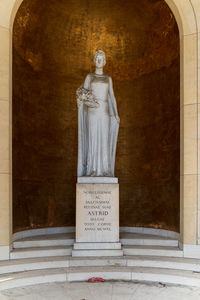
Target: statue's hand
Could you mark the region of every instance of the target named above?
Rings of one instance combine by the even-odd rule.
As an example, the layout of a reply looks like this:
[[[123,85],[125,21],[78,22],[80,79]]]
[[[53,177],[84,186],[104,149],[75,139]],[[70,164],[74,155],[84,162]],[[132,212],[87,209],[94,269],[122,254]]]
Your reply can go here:
[[[92,108],[98,108],[99,106],[99,104],[93,101],[94,102],[90,101],[85,101],[84,104],[89,107]]]
[[[120,119],[118,115],[115,116],[117,117],[115,117],[119,125],[120,122]]]
[[[77,107],[79,108],[83,103],[77,96]]]

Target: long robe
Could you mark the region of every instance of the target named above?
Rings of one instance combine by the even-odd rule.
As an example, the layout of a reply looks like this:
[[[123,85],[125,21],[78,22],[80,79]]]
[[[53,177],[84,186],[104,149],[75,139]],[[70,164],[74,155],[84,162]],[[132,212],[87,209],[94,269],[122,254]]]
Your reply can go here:
[[[116,149],[119,125],[116,119],[118,115],[116,102],[113,90],[112,79],[106,75],[98,75],[91,73],[87,75],[84,85],[84,88],[92,90],[95,98],[99,103],[99,108],[90,108],[84,104],[80,104],[78,111],[78,177],[83,176],[103,176],[107,177],[109,176],[113,177],[114,173]]]

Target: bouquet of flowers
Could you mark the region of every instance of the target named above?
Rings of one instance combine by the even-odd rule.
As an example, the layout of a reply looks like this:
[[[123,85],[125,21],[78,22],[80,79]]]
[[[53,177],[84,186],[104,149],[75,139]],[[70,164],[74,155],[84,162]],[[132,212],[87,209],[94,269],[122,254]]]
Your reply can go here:
[[[94,97],[91,90],[86,89],[82,86],[78,88],[76,92],[76,98],[78,107],[82,104],[84,104],[89,107],[94,108],[100,107],[98,102]]]

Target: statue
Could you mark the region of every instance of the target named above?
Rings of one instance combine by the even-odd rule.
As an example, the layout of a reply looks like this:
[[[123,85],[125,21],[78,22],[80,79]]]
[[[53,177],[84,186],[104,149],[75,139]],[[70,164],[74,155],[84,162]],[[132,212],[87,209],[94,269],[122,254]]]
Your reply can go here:
[[[118,133],[120,119],[119,119],[116,102],[113,90],[112,79],[102,71],[106,63],[105,53],[99,49],[95,54],[94,61],[96,68],[95,72],[87,75],[83,86],[78,89],[76,93],[77,97],[78,113],[78,177],[84,176],[105,177],[114,177],[114,172],[116,148]]]

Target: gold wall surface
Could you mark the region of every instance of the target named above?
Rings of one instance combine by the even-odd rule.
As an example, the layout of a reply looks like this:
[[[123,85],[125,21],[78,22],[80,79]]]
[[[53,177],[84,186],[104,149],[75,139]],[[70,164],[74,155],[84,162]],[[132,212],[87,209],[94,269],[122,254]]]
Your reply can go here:
[[[119,179],[120,187],[120,226],[140,226],[179,230],[179,224],[180,128],[180,92],[179,35],[177,25],[174,17],[164,0],[51,0],[24,0],[16,16],[13,32],[13,217],[14,231],[32,228],[71,225],[75,225],[75,195],[77,152],[77,108],[75,98],[76,89],[82,84],[87,73],[94,70],[93,55],[97,49],[105,50],[107,57],[107,64],[105,70],[113,79],[114,89],[121,119],[116,160],[116,175]]]

